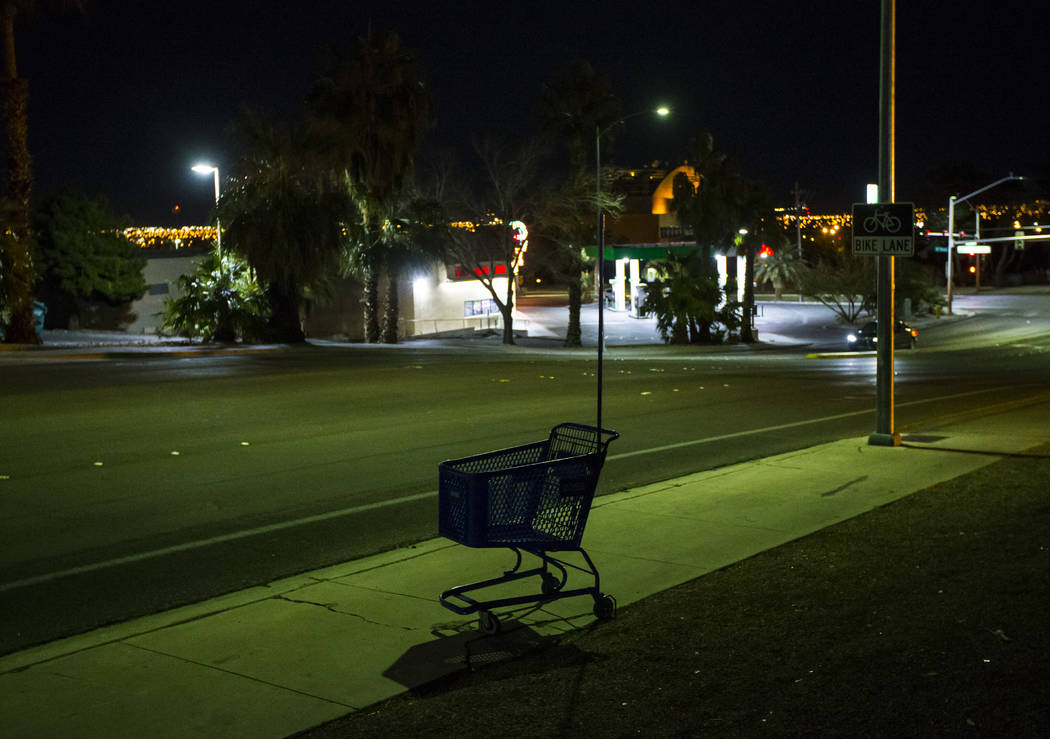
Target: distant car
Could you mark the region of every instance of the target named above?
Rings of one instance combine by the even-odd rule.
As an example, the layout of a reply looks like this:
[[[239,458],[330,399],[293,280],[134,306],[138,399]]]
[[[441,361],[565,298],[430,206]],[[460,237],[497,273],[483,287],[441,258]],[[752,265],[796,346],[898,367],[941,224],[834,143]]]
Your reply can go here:
[[[873,350],[877,348],[877,321],[871,321],[864,325],[859,330],[851,331],[846,338],[847,348],[851,350]],[[897,320],[894,336],[894,348],[914,348],[917,341],[918,332],[902,320]]]

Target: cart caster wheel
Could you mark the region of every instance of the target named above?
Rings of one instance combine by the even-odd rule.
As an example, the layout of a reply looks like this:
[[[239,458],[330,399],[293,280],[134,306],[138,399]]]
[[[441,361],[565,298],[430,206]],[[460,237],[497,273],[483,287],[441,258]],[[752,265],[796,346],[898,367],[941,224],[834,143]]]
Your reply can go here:
[[[593,613],[597,619],[604,620],[608,620],[614,618],[616,607],[616,601],[612,596],[604,594],[600,594],[595,597]]]
[[[563,584],[559,578],[549,573],[544,572],[542,576],[541,591],[544,595],[551,595],[560,591]]]
[[[487,635],[497,635],[501,629],[501,624],[499,618],[490,611],[485,610],[479,612],[479,618],[478,627],[481,632]]]

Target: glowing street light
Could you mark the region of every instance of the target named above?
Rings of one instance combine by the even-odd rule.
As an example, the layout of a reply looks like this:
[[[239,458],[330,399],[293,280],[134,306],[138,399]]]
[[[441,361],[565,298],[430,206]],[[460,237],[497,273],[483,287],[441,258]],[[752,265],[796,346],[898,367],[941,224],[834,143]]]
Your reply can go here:
[[[219,167],[206,163],[198,163],[191,168],[193,172],[203,175],[213,174],[214,178],[214,192],[216,205],[218,205],[220,194],[220,188]],[[217,216],[216,223],[216,243],[218,256],[221,262],[221,231],[220,222]]]

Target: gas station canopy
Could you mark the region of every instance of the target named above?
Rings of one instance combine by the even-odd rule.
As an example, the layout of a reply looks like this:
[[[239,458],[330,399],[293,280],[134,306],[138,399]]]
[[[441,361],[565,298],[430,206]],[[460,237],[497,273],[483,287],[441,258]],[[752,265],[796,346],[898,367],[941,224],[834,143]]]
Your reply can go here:
[[[668,251],[675,256],[683,257],[696,252],[698,245],[694,242],[674,242],[672,243],[631,244],[606,245],[604,251],[606,260],[633,259],[640,259],[649,260],[666,258]],[[590,258],[598,258],[598,246],[583,246],[583,253]]]

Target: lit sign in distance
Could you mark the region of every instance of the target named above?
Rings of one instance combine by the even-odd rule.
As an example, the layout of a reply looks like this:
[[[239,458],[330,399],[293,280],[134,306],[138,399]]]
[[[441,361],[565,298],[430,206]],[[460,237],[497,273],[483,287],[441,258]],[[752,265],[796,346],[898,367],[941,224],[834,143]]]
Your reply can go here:
[[[984,254],[991,254],[991,249],[990,245],[984,244],[977,244],[974,242],[965,242],[965,243],[957,245],[957,252],[964,253],[969,255]]]

